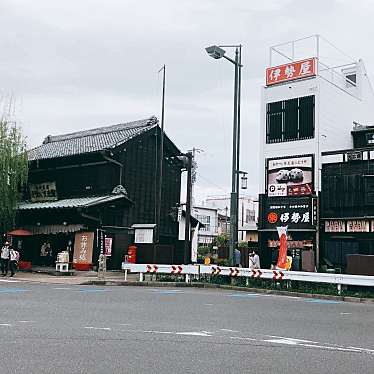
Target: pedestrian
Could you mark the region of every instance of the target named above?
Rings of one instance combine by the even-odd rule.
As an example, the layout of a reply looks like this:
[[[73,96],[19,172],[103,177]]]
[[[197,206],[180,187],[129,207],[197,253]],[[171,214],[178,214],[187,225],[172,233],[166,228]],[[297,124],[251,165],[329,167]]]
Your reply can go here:
[[[47,244],[48,243],[44,242],[41,247],[40,251],[41,263],[42,266],[46,266],[46,261],[48,254],[48,249]]]
[[[9,259],[9,253],[10,251],[9,246],[9,242],[5,242],[3,247],[1,249],[0,262],[1,260],[1,268],[2,276],[6,276],[8,271]]]
[[[9,267],[10,273],[11,271],[10,277],[13,277],[15,274],[17,267],[19,259],[19,252],[14,249],[13,247],[9,247]]]
[[[253,251],[254,256],[253,254],[254,267],[255,269],[259,269],[261,268],[260,263],[260,259],[258,253],[257,255],[257,251]]]
[[[236,248],[235,247],[234,254],[234,266],[236,267],[240,267],[241,265],[241,252]]]
[[[252,269],[256,269],[255,266],[254,255],[254,251],[253,251],[249,253],[249,269],[254,270]]]

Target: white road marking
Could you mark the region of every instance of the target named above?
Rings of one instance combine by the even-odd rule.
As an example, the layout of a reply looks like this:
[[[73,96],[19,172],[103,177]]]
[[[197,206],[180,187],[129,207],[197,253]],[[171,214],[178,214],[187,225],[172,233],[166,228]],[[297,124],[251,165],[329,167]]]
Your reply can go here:
[[[213,306],[215,304],[210,304],[209,305],[208,303],[203,305],[207,306]]]
[[[354,349],[370,353],[374,353],[374,350],[372,349],[363,348],[359,347],[355,347],[349,346],[351,347],[346,347],[350,349]]]
[[[265,336],[278,339],[283,339],[297,342],[304,343],[314,343],[318,344],[318,342],[309,340],[301,339],[290,337],[279,336],[269,335],[265,335]]]
[[[347,352],[359,352],[357,349],[341,347],[323,345],[305,344],[301,343],[300,346],[306,347],[323,349],[328,350],[333,350]]]
[[[282,344],[293,345],[297,345],[298,343],[292,340],[286,339],[265,339],[264,342],[275,343]]]
[[[105,327],[97,327],[91,326],[87,326],[83,328],[87,329],[100,330],[112,331],[111,330],[111,328]]]
[[[149,331],[142,331],[145,333],[163,334],[175,334],[175,332],[165,331],[147,330]]]
[[[21,320],[16,322],[20,323],[33,323],[36,321],[26,320]]]
[[[125,326],[129,326],[132,324],[126,323],[121,323],[118,325]]]
[[[11,283],[19,283],[22,281],[16,280],[4,279],[0,279],[0,282]]]
[[[52,289],[56,290],[71,290],[74,288],[64,287],[56,287]]]
[[[340,315],[351,315],[352,313],[345,312],[341,312]]]
[[[14,325],[7,323],[0,323],[0,326],[8,327],[12,327]]]
[[[228,329],[220,329],[220,331],[231,332],[238,332],[240,331]]]

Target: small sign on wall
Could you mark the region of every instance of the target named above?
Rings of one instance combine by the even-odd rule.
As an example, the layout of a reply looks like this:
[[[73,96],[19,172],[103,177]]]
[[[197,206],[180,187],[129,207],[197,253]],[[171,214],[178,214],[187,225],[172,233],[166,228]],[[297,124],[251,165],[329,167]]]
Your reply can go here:
[[[153,243],[153,229],[135,229],[135,243]]]
[[[131,226],[134,229],[135,233],[135,238],[134,243],[137,244],[150,244],[154,243],[154,231],[156,227],[156,224],[135,224]]]
[[[369,232],[369,221],[363,220],[348,220],[347,223],[347,232]]]
[[[325,232],[345,232],[346,230],[345,221],[341,220],[328,220],[330,221],[325,221]]]

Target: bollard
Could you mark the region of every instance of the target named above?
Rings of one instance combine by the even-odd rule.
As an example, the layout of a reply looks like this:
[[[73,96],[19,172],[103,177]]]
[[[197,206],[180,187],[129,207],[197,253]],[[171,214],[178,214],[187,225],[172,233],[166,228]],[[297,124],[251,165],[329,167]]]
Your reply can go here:
[[[189,283],[190,280],[189,275],[190,274],[185,274],[185,282],[188,283]]]
[[[143,282],[143,273],[139,273],[139,282]]]
[[[128,271],[126,268],[124,271],[124,280],[127,281],[127,277]]]
[[[98,279],[104,280],[106,275],[106,255],[102,254],[100,254],[98,264]]]
[[[341,284],[337,284],[337,287],[338,295],[341,295],[342,285]]]

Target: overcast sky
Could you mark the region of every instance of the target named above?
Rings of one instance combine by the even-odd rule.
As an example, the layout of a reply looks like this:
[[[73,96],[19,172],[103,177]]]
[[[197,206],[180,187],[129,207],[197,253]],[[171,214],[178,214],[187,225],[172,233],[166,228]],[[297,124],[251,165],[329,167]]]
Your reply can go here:
[[[163,64],[167,66],[165,131],[183,152],[194,147],[205,150],[196,157],[199,167],[195,192],[199,201],[208,195],[228,193],[230,189],[233,82],[233,65],[225,60],[213,60],[206,55],[204,47],[213,44],[243,43],[242,124],[241,169],[249,172],[249,194],[258,194],[259,155],[258,151],[261,86],[264,82],[269,46],[313,34],[320,34],[355,58],[362,58],[371,77],[374,72],[374,27],[374,0],[321,0],[307,1],[275,0],[250,1],[240,0],[161,0],[157,1],[131,0],[0,0],[0,93],[3,98],[14,97],[16,101],[16,114],[31,147],[40,144],[47,134],[58,134],[145,118],[154,115],[161,117],[161,76],[157,73]]]

